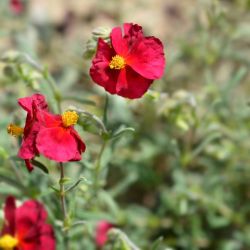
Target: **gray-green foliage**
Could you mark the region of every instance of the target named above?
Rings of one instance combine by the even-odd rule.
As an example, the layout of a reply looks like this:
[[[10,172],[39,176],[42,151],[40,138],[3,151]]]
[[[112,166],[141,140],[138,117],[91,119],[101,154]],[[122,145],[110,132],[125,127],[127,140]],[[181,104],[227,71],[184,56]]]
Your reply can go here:
[[[126,101],[118,97],[110,96],[107,129],[104,134],[98,119],[89,119],[88,112],[95,114],[94,118],[101,118],[104,98],[100,89],[89,88],[88,68],[82,70],[82,53],[77,60],[77,66],[68,65],[53,74],[62,93],[63,108],[76,107],[84,111],[77,128],[88,146],[81,163],[67,163],[65,186],[70,190],[67,200],[70,208],[70,222],[72,226],[69,232],[70,250],[95,249],[94,238],[96,222],[104,219],[114,224],[118,228],[111,231],[105,250],[165,250],[169,248],[179,250],[250,250],[249,202],[250,178],[250,129],[249,82],[250,54],[249,45],[250,31],[248,26],[250,5],[248,0],[233,1],[197,1],[202,7],[201,13],[195,13],[192,27],[188,32],[175,41],[174,53],[168,46],[166,50],[168,63],[165,78],[151,86],[153,90],[149,92],[140,100]],[[56,193],[59,175],[54,163],[42,158],[38,160],[49,169],[49,176],[37,168],[32,174],[27,173],[22,161],[16,159],[19,142],[16,138],[10,138],[5,131],[8,124],[12,122],[23,125],[25,116],[15,102],[18,97],[27,95],[39,87],[53,105],[54,100],[47,86],[47,80],[31,65],[23,62],[0,62],[0,109],[1,113],[0,126],[0,202],[4,201],[5,196],[12,194],[21,200],[35,198],[45,203],[49,216],[49,221],[56,229],[58,249],[63,250],[62,223],[61,210]],[[108,140],[101,162],[100,181],[97,195],[93,187],[93,173],[98,153],[102,143]],[[96,39],[92,39],[88,45],[92,53],[96,44]],[[0,36],[8,34],[4,29]],[[9,19],[1,15],[1,19]],[[48,54],[53,52],[48,48]]]

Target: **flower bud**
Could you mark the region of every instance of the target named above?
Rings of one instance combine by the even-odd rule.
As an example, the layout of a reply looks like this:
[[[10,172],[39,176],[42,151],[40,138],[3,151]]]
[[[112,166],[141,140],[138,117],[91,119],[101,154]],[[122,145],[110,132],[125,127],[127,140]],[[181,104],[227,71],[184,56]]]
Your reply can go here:
[[[102,27],[97,27],[99,28],[95,28],[92,32],[92,36],[87,42],[85,46],[84,52],[83,53],[83,57],[87,59],[89,59],[93,57],[96,51],[98,39],[101,38],[108,42],[111,30],[110,28]]]
[[[7,77],[11,78],[15,78],[17,75],[17,74],[13,66],[9,65],[6,65],[3,69],[3,74]]]
[[[16,51],[10,50],[12,51],[8,51],[2,55],[4,56],[1,57],[1,61],[8,63],[14,63],[21,62],[23,59],[23,53]]]
[[[109,39],[110,33],[111,33],[111,29],[106,27],[99,27],[95,28],[92,32],[92,38],[97,41],[99,38],[103,38],[104,40]]]

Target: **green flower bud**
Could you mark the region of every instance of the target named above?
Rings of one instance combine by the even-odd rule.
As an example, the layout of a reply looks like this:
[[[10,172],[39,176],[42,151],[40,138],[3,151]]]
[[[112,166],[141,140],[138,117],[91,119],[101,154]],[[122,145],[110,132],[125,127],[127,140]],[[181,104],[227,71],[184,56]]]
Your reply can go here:
[[[92,36],[87,42],[85,46],[85,48],[83,53],[83,57],[87,59],[89,59],[93,57],[96,51],[98,39],[101,38],[105,40],[106,42],[110,42],[110,38],[109,38],[111,30],[110,28],[102,27],[98,27],[92,31]]]
[[[11,78],[15,78],[17,75],[17,74],[13,66],[9,65],[6,65],[3,69],[3,74],[7,77]]]
[[[17,63],[22,61],[23,59],[23,53],[21,53],[17,51],[7,51],[6,54],[5,52],[1,58],[1,61],[8,63]]]
[[[102,38],[106,40],[107,38],[108,40],[111,32],[111,29],[106,27],[97,27],[99,28],[95,28],[92,32],[92,38],[97,41],[100,38]]]

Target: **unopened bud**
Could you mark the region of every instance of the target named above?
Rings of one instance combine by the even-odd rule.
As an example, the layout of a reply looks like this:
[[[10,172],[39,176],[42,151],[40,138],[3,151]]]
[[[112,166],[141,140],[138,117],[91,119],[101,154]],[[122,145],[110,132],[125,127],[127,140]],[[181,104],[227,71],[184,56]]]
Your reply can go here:
[[[8,65],[3,68],[3,72],[6,77],[13,78],[17,75],[15,70],[14,67],[10,66],[12,65]]]
[[[106,27],[97,27],[99,28],[95,28],[92,32],[92,36],[87,42],[85,46],[84,52],[83,53],[83,57],[87,59],[89,59],[94,56],[94,55],[96,51],[98,39],[101,38],[105,40],[106,42],[110,42],[110,38],[111,29]]]
[[[92,32],[92,37],[94,40],[98,40],[99,38],[108,39],[110,35],[111,31],[111,29],[107,27],[99,27],[95,28]]]
[[[8,63],[14,63],[21,62],[23,59],[24,58],[23,53],[16,51],[7,51],[6,54],[5,52],[1,58],[2,61]]]

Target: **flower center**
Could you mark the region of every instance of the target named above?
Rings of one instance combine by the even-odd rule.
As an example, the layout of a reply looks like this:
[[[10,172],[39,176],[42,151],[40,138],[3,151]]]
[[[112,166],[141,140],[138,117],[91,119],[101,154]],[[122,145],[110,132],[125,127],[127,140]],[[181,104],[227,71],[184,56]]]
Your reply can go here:
[[[23,134],[24,130],[24,129],[14,124],[9,124],[7,128],[7,132],[11,135],[17,137],[17,136],[21,136]]]
[[[17,239],[14,237],[8,234],[6,234],[1,237],[0,238],[0,248],[4,250],[13,250],[18,244],[18,239]]]
[[[67,111],[62,114],[62,119],[63,125],[64,127],[68,127],[76,124],[78,120],[79,116],[75,111]]]
[[[112,69],[119,69],[117,70],[124,68],[126,64],[125,60],[122,56],[118,55],[114,55],[116,56],[113,56],[111,62],[109,63],[109,67]]]

